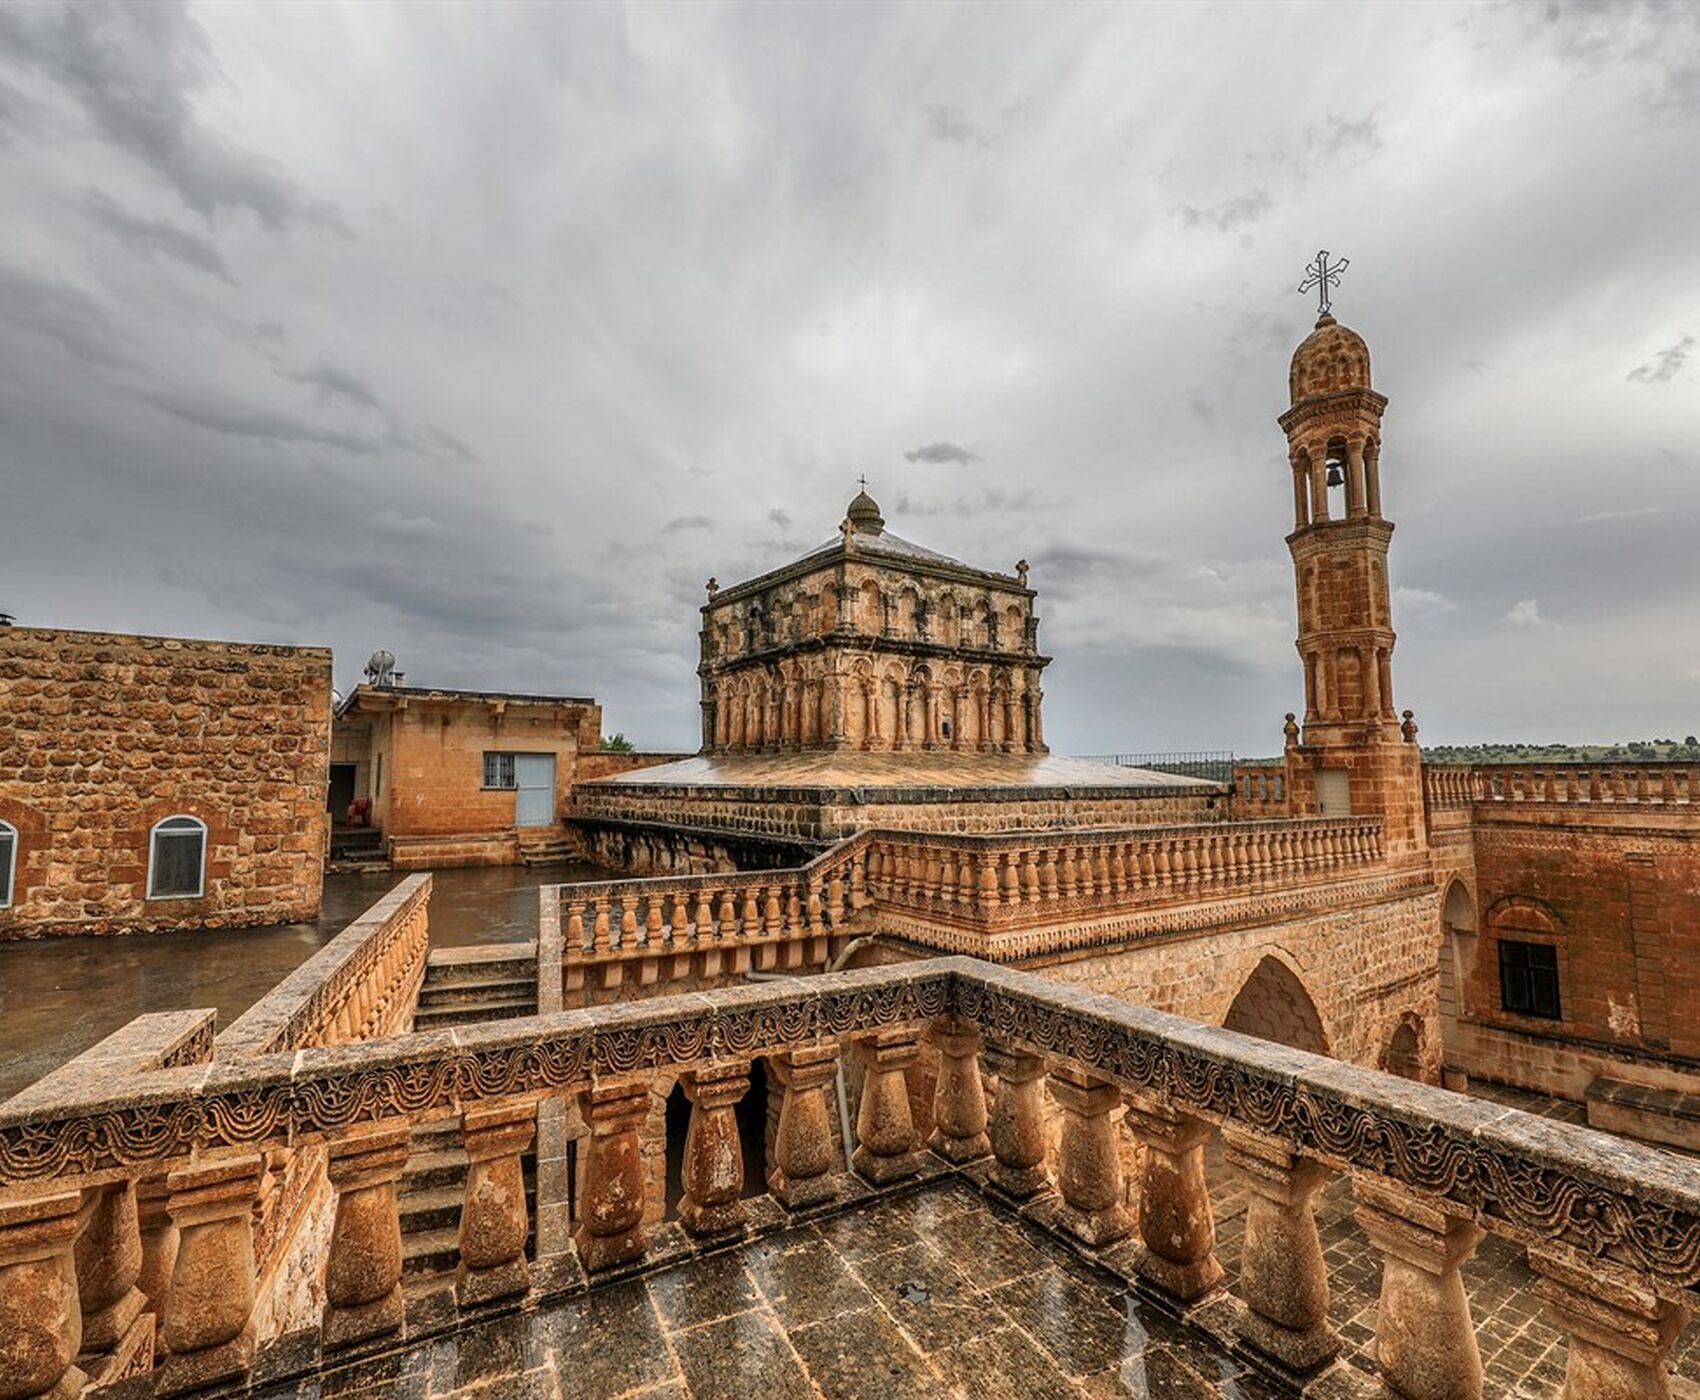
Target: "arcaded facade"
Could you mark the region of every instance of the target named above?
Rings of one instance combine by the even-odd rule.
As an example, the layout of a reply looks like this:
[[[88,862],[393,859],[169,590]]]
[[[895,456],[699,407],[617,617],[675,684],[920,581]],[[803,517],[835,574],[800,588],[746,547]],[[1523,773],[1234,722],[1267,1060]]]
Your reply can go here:
[[[933,750],[1019,754],[1045,754],[1039,676],[1050,659],[1038,653],[1036,619],[1024,561],[1009,575],[977,569],[889,533],[875,501],[863,491],[852,502],[837,539],[782,568],[726,589],[710,582],[701,635],[702,748],[709,754],[831,750],[902,752]]]

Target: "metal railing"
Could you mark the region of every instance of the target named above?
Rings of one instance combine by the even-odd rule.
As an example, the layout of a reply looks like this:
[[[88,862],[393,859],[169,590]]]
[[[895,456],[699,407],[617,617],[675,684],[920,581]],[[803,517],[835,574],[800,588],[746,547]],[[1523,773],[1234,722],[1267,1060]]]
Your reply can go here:
[[[1199,778],[1224,784],[1232,782],[1235,759],[1234,751],[1226,750],[1207,751],[1170,751],[1082,756],[1090,761]]]

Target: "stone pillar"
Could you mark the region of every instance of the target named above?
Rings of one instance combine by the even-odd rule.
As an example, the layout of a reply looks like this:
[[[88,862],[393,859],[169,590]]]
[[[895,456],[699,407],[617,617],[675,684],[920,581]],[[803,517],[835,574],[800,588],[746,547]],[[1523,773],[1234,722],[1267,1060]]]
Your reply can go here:
[[[646,1242],[642,1225],[644,1210],[644,1170],[639,1133],[650,1112],[650,1093],[643,1083],[600,1085],[580,1095],[581,1113],[589,1131],[579,1226],[575,1239],[583,1266],[590,1274],[636,1259],[643,1253]]]
[[[456,1277],[456,1298],[464,1305],[523,1294],[530,1288],[530,1274],[524,1251],[529,1226],[521,1155],[534,1136],[536,1111],[532,1102],[471,1107],[463,1112],[462,1137],[469,1164],[459,1235],[460,1261]]]
[[[1392,1183],[1373,1178],[1355,1178],[1356,1219],[1383,1257],[1383,1273],[1376,1338],[1376,1360],[1387,1388],[1401,1400],[1480,1400],[1483,1394],[1483,1371],[1460,1269],[1484,1234],[1471,1220],[1419,1199]]]
[[[935,1128],[928,1147],[952,1163],[961,1164],[984,1157],[992,1150],[986,1130],[988,1118],[979,1062],[981,1038],[976,1026],[951,1016],[936,1023],[931,1036],[940,1058],[934,1110]]]
[[[395,1188],[408,1160],[410,1136],[406,1122],[329,1140],[327,1175],[338,1197],[325,1277],[327,1300],[322,1325],[323,1343],[327,1349],[394,1331],[403,1323],[402,1246]]]
[[[739,1232],[748,1216],[742,1201],[743,1177],[742,1147],[734,1107],[749,1088],[749,1066],[744,1062],[705,1065],[681,1077],[681,1082],[692,1107],[683,1153],[681,1176],[685,1198],[679,1215],[685,1231],[697,1239]]]
[[[1146,1148],[1140,1198],[1139,1219],[1143,1248],[1136,1265],[1139,1274],[1185,1305],[1201,1298],[1219,1286],[1224,1273],[1214,1254],[1214,1225],[1203,1166],[1203,1148],[1212,1130],[1209,1124],[1159,1106],[1134,1103],[1128,1108],[1127,1121]]]
[[[1584,1260],[1555,1250],[1529,1249],[1529,1263],[1538,1275],[1534,1287],[1551,1322],[1568,1336],[1568,1357],[1563,1400],[1667,1400],[1671,1393],[1666,1362],[1669,1351],[1687,1320],[1687,1309],[1656,1294],[1639,1281],[1593,1259]]]
[[[79,1194],[74,1191],[27,1200],[0,1202],[0,1400],[72,1400],[81,1394],[88,1378],[72,1364],[82,1347],[82,1324],[73,1252],[78,1230]]]
[[[917,1139],[911,1116],[905,1070],[918,1058],[917,1032],[907,1029],[883,1030],[857,1042],[855,1048],[865,1068],[857,1126],[858,1145],[851,1160],[856,1172],[879,1186],[913,1175],[921,1167]]]
[[[151,1319],[135,1328],[147,1300],[136,1284],[141,1272],[142,1252],[135,1182],[121,1181],[84,1191],[80,1211],[80,1232],[75,1249],[76,1274],[82,1315],[82,1351],[119,1359],[113,1375],[124,1375],[136,1368],[136,1359],[144,1349],[149,1355],[139,1369],[150,1369],[154,1325]]]
[[[168,1210],[169,1194],[166,1177],[142,1180],[137,1189],[138,1220],[142,1257],[137,1286],[145,1296],[147,1309],[155,1318],[156,1352],[162,1350],[170,1283],[179,1246],[179,1234]]]
[[[997,1076],[998,1083],[989,1124],[989,1139],[996,1159],[989,1176],[989,1183],[1008,1198],[1024,1201],[1050,1188],[1050,1180],[1044,1165],[1047,1145],[1046,1141],[1043,1090],[1045,1072],[1044,1061],[1036,1054],[988,1046],[986,1060],[988,1070]]]
[[[838,1070],[838,1051],[833,1045],[798,1048],[769,1058],[768,1069],[783,1090],[779,1119],[774,1140],[774,1164],[767,1179],[770,1191],[786,1207],[793,1210],[834,1198],[839,1186],[832,1172],[836,1156],[825,1089]]]
[[[1244,1341],[1299,1376],[1317,1369],[1337,1355],[1341,1341],[1328,1322],[1328,1279],[1310,1199],[1329,1174],[1320,1163],[1293,1155],[1284,1144],[1238,1128],[1223,1128],[1227,1162],[1247,1191],[1247,1210],[1239,1276],[1241,1297],[1247,1308],[1238,1325]]]
[[[1363,439],[1355,438],[1347,442],[1347,516],[1358,517],[1367,514],[1367,495],[1365,461],[1365,444]]]
[[[251,1362],[254,1348],[255,1267],[252,1224],[265,1164],[259,1153],[236,1158],[215,1160],[171,1172],[167,1179],[168,1209],[179,1234],[179,1247],[173,1270],[164,1339],[171,1354],[157,1374],[156,1394],[176,1394],[244,1373]]]
[[[1123,1200],[1123,1183],[1118,1143],[1118,1125],[1122,1103],[1121,1092],[1114,1085],[1093,1079],[1073,1069],[1058,1069],[1050,1075],[1050,1091],[1065,1115],[1061,1133],[1057,1185],[1064,1201],[1058,1212],[1058,1223],[1069,1233],[1090,1246],[1099,1247],[1130,1234],[1134,1224]]]

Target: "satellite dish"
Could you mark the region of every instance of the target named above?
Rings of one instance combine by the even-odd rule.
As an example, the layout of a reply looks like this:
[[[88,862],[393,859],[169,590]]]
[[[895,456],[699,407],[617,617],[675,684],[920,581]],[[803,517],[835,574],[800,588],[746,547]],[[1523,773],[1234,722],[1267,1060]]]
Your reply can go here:
[[[386,688],[393,684],[393,678],[395,671],[395,656],[388,651],[380,649],[372,654],[368,660],[365,671],[365,678],[371,684],[380,688]]]

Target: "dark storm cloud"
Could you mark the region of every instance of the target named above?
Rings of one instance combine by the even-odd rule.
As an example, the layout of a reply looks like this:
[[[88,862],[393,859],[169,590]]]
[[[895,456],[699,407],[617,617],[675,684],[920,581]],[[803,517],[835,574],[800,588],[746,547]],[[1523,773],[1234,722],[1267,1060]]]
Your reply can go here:
[[[1700,5],[1383,7],[380,6],[44,5],[0,7],[0,362],[0,604],[37,622],[334,645],[342,684],[382,645],[420,681],[598,695],[613,727],[655,747],[694,744],[696,634],[705,578],[731,584],[830,540],[864,468],[896,534],[989,569],[1030,558],[1047,652],[1047,729],[1059,752],[1184,747],[1273,752],[1297,695],[1286,444],[1287,360],[1317,313],[1293,288],[1319,245],[1353,260],[1334,307],[1373,347],[1375,387],[1389,395],[1382,476],[1392,519],[1397,688],[1434,742],[1684,731],[1699,699],[1700,459],[1693,291],[1700,269],[1700,108]],[[934,434],[971,424],[978,451]]]
[[[0,8],[0,46],[71,95],[104,138],[148,167],[178,192],[185,205],[208,219],[225,209],[246,209],[270,229],[282,230],[304,222],[343,227],[340,213],[329,203],[306,196],[273,160],[247,152],[199,123],[190,95],[208,85],[218,73],[204,32],[182,5],[163,2],[136,6],[85,0],[62,8],[43,5]]]
[[[1684,335],[1674,344],[1658,352],[1648,361],[1631,370],[1626,377],[1630,382],[1647,383],[1663,383],[1675,378],[1686,367],[1696,339],[1691,335]]]
[[[905,452],[904,459],[912,463],[966,465],[979,460],[978,455],[954,443],[947,441],[935,441]]]
[[[103,193],[91,190],[82,203],[90,219],[115,238],[134,255],[149,260],[168,258],[228,282],[232,280],[223,258],[212,241],[166,221],[138,217],[128,212]]]

